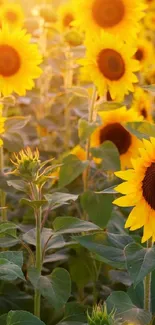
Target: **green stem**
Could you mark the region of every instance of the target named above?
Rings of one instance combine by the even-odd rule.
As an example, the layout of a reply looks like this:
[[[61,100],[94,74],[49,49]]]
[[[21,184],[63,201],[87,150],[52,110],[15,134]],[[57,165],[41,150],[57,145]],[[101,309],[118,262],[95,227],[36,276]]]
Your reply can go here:
[[[36,226],[36,261],[35,266],[38,272],[38,276],[40,277],[41,276],[42,264],[42,257],[41,238],[41,226],[42,212],[42,208],[40,208],[35,210]],[[41,296],[40,291],[37,289],[35,289],[34,304],[34,315],[40,318],[40,314]],[[36,197],[36,200],[40,200],[40,192],[38,187],[37,186],[33,186],[33,183],[31,187],[32,189],[33,187],[33,196]],[[37,194],[37,195],[34,194],[38,193]]]
[[[144,310],[150,312],[151,312],[151,279],[152,273],[150,273],[145,277],[144,282]],[[152,241],[150,238],[147,242],[147,248],[151,248],[152,246]]]
[[[3,222],[7,221],[7,217],[6,204],[6,193],[2,190],[0,190],[0,204],[2,209],[1,212],[2,220]],[[0,170],[3,175],[4,169],[4,154],[3,147],[4,146],[0,147]]]
[[[72,55],[73,57],[71,50],[69,46],[66,51],[66,70],[64,84],[66,90],[72,88],[73,78],[73,60]],[[67,106],[66,104],[65,115],[65,138],[64,142],[65,150],[68,150],[70,146],[71,133],[70,122],[71,109],[68,102]]]
[[[88,121],[90,123],[94,122],[93,121],[93,116],[94,108],[96,100],[97,93],[95,85],[94,87],[92,97],[90,104],[89,110]],[[90,166],[88,166],[85,171],[83,177],[84,187],[84,191],[87,191],[88,189],[89,174]],[[86,150],[86,160],[90,161],[91,160],[90,149],[90,142],[91,136],[87,139]]]
[[[41,276],[42,263],[42,259],[41,242],[41,209],[38,210],[40,210],[39,213],[36,213],[36,268],[38,271],[39,276]],[[39,319],[40,317],[40,307],[41,297],[40,292],[37,288],[35,291],[34,304],[34,313]]]

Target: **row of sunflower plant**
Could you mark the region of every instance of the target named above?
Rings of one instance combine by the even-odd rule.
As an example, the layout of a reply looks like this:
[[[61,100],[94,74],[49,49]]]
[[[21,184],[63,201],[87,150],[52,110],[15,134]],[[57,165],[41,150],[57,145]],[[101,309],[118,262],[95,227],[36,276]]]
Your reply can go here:
[[[26,324],[39,325],[98,325],[154,325],[155,240],[155,196],[154,192],[155,178],[155,132],[154,115],[155,69],[155,0],[104,0],[34,1],[30,3],[23,0],[17,3],[0,0],[0,184],[0,325]]]

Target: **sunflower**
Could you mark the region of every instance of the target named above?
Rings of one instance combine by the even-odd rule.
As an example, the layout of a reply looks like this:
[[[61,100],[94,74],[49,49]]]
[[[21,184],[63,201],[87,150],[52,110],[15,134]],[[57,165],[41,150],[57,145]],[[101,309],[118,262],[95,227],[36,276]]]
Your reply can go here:
[[[58,10],[58,26],[61,31],[63,31],[72,27],[73,20],[74,22],[76,18],[76,13],[75,8],[72,1],[69,1],[63,5],[60,6]]]
[[[82,161],[82,160],[86,160],[86,153],[83,148],[79,145],[77,145],[71,150],[70,154],[77,156],[78,159]]]
[[[151,11],[147,13],[144,19],[144,26],[148,29],[152,31],[155,31],[155,11]]]
[[[136,87],[133,96],[132,108],[136,111],[139,115],[144,117],[144,119],[150,122],[152,122],[152,111],[153,99],[151,94],[139,87]]]
[[[97,147],[101,145],[105,141],[110,141],[114,143],[118,150],[120,155],[121,165],[122,169],[132,166],[130,161],[131,157],[137,157],[138,153],[136,152],[141,144],[141,141],[127,131],[124,126],[128,122],[137,121],[141,121],[144,117],[139,117],[137,113],[132,109],[127,110],[126,107],[122,107],[122,108],[114,110],[101,112],[98,113],[103,123],[103,124],[96,129],[93,133],[91,137],[91,147]]]
[[[155,138],[150,138],[150,141],[146,140],[143,140],[144,148],[139,148],[140,157],[132,161],[133,167],[134,168],[127,171],[121,172],[117,172],[116,175],[120,178],[127,181],[116,187],[115,190],[122,194],[125,194],[125,196],[119,198],[114,201],[114,204],[123,207],[129,206],[134,207],[131,212],[127,220],[125,227],[131,230],[135,230],[144,227],[142,242],[148,241],[147,240],[152,237],[153,241],[155,241],[155,221],[154,223],[155,215],[155,194],[154,190],[155,178]]]
[[[119,35],[121,39],[126,40],[135,38],[135,36],[139,27],[138,23],[144,15],[144,11],[146,7],[143,2],[143,0],[111,0],[113,1],[105,0],[77,0],[75,5],[78,16],[76,24],[77,24],[83,29],[91,33],[92,31],[97,33],[101,30],[112,33],[115,35]]]
[[[24,14],[20,5],[19,4],[15,4],[7,3],[9,4],[5,4],[0,7],[0,19],[2,23],[6,23],[12,28],[18,27],[22,27],[22,26],[24,22]]]
[[[102,32],[99,36],[97,35],[93,38],[87,38],[86,41],[87,50],[86,54],[86,58],[78,61],[86,68],[86,73],[90,75],[90,79],[94,82],[98,89],[99,95],[102,96],[108,91],[110,92],[111,98],[117,101],[122,101],[127,93],[134,91],[133,83],[136,83],[138,80],[134,72],[138,71],[140,67],[139,62],[132,58],[136,50],[130,46],[121,41],[118,37]]]
[[[148,9],[154,9],[155,7],[155,0],[145,0],[145,2],[148,7]]]
[[[139,38],[137,42],[137,50],[134,56],[136,60],[140,61],[141,69],[145,69],[152,65],[152,62],[153,64],[155,58],[154,55],[154,47],[152,42],[144,38]]]
[[[7,96],[13,92],[13,91],[20,95],[25,95],[26,91],[32,89],[34,85],[33,79],[37,78],[41,75],[41,70],[38,66],[42,60],[41,56],[38,51],[37,45],[33,44],[30,44],[30,35],[26,34],[26,30],[16,29],[10,30],[5,24],[0,31],[0,90],[3,95]]]

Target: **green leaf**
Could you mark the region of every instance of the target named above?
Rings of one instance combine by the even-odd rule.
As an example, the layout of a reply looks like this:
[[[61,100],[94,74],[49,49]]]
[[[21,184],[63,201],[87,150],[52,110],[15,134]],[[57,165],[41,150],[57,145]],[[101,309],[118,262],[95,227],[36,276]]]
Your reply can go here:
[[[0,252],[0,259],[3,258],[1,259],[6,259],[12,263],[13,263],[20,267],[21,269],[23,265],[23,252],[19,251],[7,251],[5,252]]]
[[[133,282],[135,286],[142,281],[147,274],[151,272],[155,269],[155,247],[149,248],[145,248],[140,245],[136,243],[131,243],[125,247],[125,253],[127,264],[128,271]]]
[[[0,223],[0,234],[6,234],[15,238],[17,238],[16,229],[17,231],[18,226],[15,224],[11,222],[2,222],[4,223]]]
[[[73,256],[70,257],[69,262],[69,270],[73,283],[77,283],[76,284],[79,290],[83,289],[89,282],[95,282],[96,280],[96,270],[95,265],[93,262],[93,260],[88,251],[82,247],[80,247],[75,251]]]
[[[23,140],[20,134],[18,133],[11,133],[7,132],[9,133],[4,133],[2,137],[3,139],[3,144],[4,148],[8,150],[10,152],[19,152],[22,148],[23,150],[24,144]]]
[[[18,129],[19,130],[26,126],[26,124],[30,121],[31,117],[29,116],[25,117],[21,116],[17,116],[15,117],[11,117],[7,118],[6,122],[5,123],[5,129],[6,133],[8,129],[9,134],[10,132],[13,133],[11,132],[15,133],[14,132],[16,133]]]
[[[125,127],[129,132],[133,134],[140,139],[146,138],[155,137],[155,125],[146,121],[142,122],[131,122],[126,124]]]
[[[111,142],[109,141],[105,141],[101,146],[97,147],[91,148],[91,152],[93,156],[93,157],[100,158],[104,161],[102,161],[102,166],[105,171],[116,171],[120,170],[120,159],[118,150],[115,145]]]
[[[99,192],[94,192],[97,194],[116,194],[117,193],[114,188],[117,186],[115,185],[113,186],[112,186],[103,190]]]
[[[32,284],[40,291],[41,295],[47,299],[54,309],[60,309],[65,305],[69,298],[71,293],[71,281],[69,273],[65,269],[61,268],[55,268],[51,275],[47,276],[49,277],[44,276],[38,277],[37,270],[35,274],[35,271],[29,273],[29,278]]]
[[[87,231],[99,230],[100,228],[92,223],[90,222],[84,221],[74,217],[58,217],[54,220],[53,225],[54,230],[58,232],[63,234],[68,233],[78,233],[86,231],[89,232]]]
[[[64,316],[62,320],[61,319],[61,323],[64,322],[81,322],[85,323],[87,319],[86,316],[86,312],[85,314],[86,309],[85,306],[78,304],[80,303],[74,302],[70,302],[66,304],[65,309]]]
[[[126,262],[124,254],[124,246],[133,241],[131,237],[126,235],[121,235],[109,233],[101,232],[93,234],[89,235],[81,236],[76,236],[74,237],[77,242],[81,245],[86,248],[91,252],[95,254],[94,258],[107,264],[117,268],[124,269],[126,265]]]
[[[37,200],[31,200],[23,198],[23,199],[20,200],[20,203],[25,204],[29,206],[34,209],[38,209],[43,206],[43,205],[47,203],[47,201],[45,200],[39,200],[41,201]]]
[[[13,281],[19,278],[25,281],[25,279],[22,271],[20,267],[17,265],[4,258],[0,258],[0,278],[4,280],[11,281]]]
[[[28,312],[24,311],[10,311],[8,314],[7,318],[7,322],[6,325],[44,325],[46,324],[32,314]]]
[[[47,228],[43,228],[42,230],[41,237],[41,246],[43,250],[46,244],[46,250],[52,249],[56,249],[64,247],[65,243],[65,242],[62,236],[60,235],[55,235],[51,229]],[[35,246],[36,246],[36,228],[32,229],[23,235],[23,240],[29,244]]]
[[[89,163],[88,161],[81,161],[74,155],[70,155],[66,157],[65,157],[63,161],[63,165],[60,169],[59,180],[59,187],[64,187],[71,183],[72,182],[79,176],[83,173],[84,170],[88,167]]]
[[[7,181],[8,186],[12,186],[14,188],[19,191],[25,192],[27,187],[27,186],[26,182],[25,182],[21,180],[11,180]]]
[[[18,244],[20,241],[19,239],[15,239],[11,237],[7,236],[8,237],[4,237],[0,238],[0,247],[3,248],[7,248],[12,247]]]
[[[3,314],[5,315],[0,316],[0,324],[3,325],[7,325],[6,321],[7,323],[7,314]]]
[[[98,125],[99,124],[92,122],[94,123],[89,123],[89,122],[83,119],[80,119],[78,123],[78,134],[81,141],[85,141],[94,131]]]
[[[88,214],[90,220],[99,226],[99,227],[104,228],[106,227],[109,220],[110,219],[113,207],[112,202],[113,201],[113,197],[112,195],[104,194],[98,194],[90,191],[86,191],[81,197],[81,203],[82,207]],[[104,210],[104,214],[103,212]]]
[[[102,103],[102,101],[97,102],[95,106],[98,111],[101,111],[99,110],[103,111],[103,110],[105,111],[117,109],[122,107],[123,105],[123,103],[116,102],[110,101],[106,101],[106,103],[104,99]]]
[[[74,94],[79,97],[83,97],[88,98],[89,96],[88,90],[82,87],[77,87],[79,86],[75,87],[69,88],[67,89],[70,90],[72,94]]]
[[[52,194],[47,194],[45,195],[45,199],[47,200],[51,207],[51,209],[54,209],[59,207],[65,204],[69,204],[69,201],[76,201],[78,199],[78,195],[69,194],[69,193],[56,192]]]
[[[142,325],[144,325],[149,324],[149,323],[151,320],[151,313],[147,312],[142,309],[141,309],[134,305],[128,295],[124,292],[118,291],[120,292],[114,292],[108,297],[107,302],[107,306],[109,311],[116,309],[116,316],[117,316],[123,320],[125,321],[132,322],[138,323]]]

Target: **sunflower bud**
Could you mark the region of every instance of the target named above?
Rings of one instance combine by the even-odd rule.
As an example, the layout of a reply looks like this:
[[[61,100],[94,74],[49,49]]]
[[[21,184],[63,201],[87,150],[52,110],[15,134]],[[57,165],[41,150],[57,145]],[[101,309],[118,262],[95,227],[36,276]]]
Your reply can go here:
[[[87,316],[88,324],[91,325],[114,325],[116,324],[114,316],[115,316],[115,312],[113,311],[109,314],[108,315],[107,308],[106,304],[105,302],[104,306],[98,305],[96,305],[93,309],[91,317],[88,313]]]
[[[12,172],[17,176],[19,176],[23,179],[27,181],[34,181],[37,179],[39,167],[40,167],[39,152],[36,148],[36,152],[32,152],[30,148],[26,148],[28,149],[22,150],[18,153],[20,154],[14,154],[14,158],[16,158],[11,162],[15,165],[16,169]]]
[[[82,45],[83,41],[83,35],[76,30],[75,29],[71,29],[65,33],[65,41],[71,46],[78,46]]]

